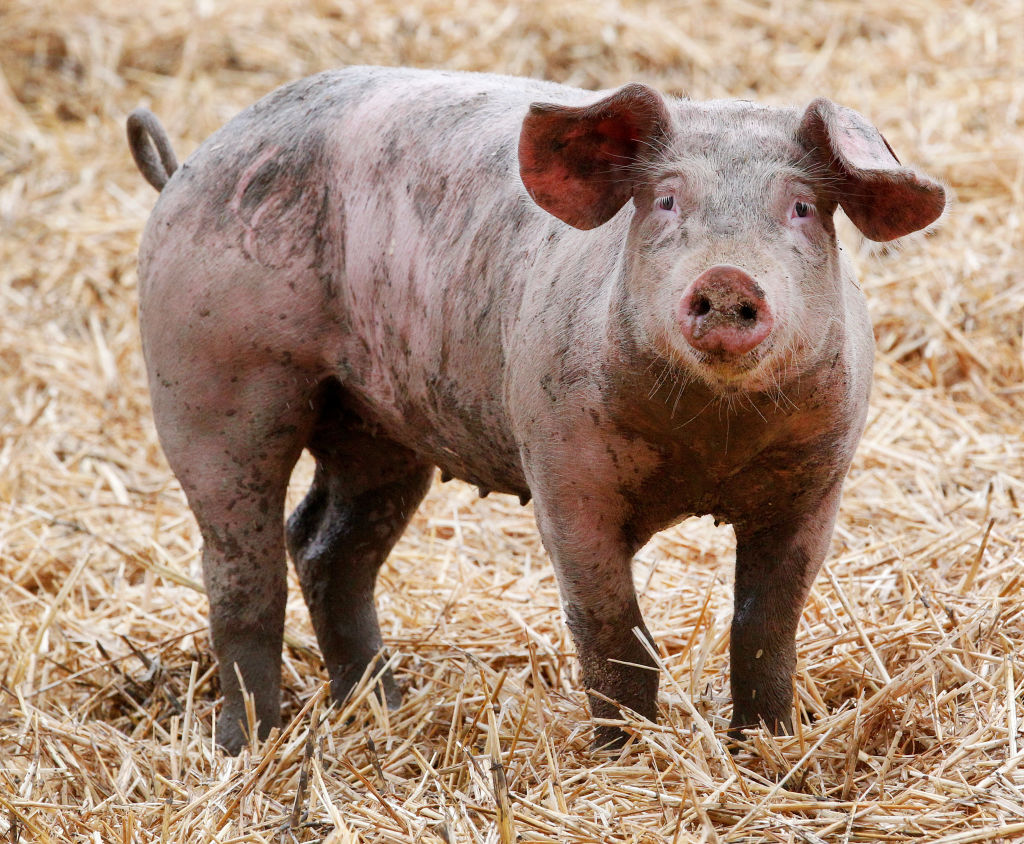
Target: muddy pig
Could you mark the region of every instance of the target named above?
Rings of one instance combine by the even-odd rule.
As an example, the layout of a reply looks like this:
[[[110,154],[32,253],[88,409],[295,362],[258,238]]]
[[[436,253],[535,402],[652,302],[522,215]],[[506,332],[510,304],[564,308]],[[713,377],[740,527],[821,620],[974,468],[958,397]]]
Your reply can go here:
[[[271,93],[216,132],[179,168],[161,124],[141,109],[128,118],[130,145],[143,174],[160,192],[140,250],[141,329],[158,435],[202,531],[204,576],[224,700],[216,737],[231,752],[243,744],[245,713],[239,678],[254,696],[261,737],[280,722],[280,667],[286,592],[286,548],[294,562],[337,700],[343,700],[382,650],[373,597],[376,573],[427,491],[436,467],[473,485],[533,500],[596,718],[618,717],[616,702],[654,720],[658,675],[633,628],[646,632],[631,577],[631,559],[653,534],[692,514],[711,514],[736,530],[735,609],[731,631],[732,732],[763,722],[775,732],[789,729],[797,625],[808,590],[828,550],[843,481],[866,419],[874,343],[864,300],[836,240],[833,216],[838,207],[872,240],[888,241],[932,224],[945,208],[943,187],[900,163],[880,133],[860,114],[821,98],[804,108],[774,108],[741,101],[696,102],[667,97],[640,83],[596,93],[538,81],[490,75],[354,67],[309,77]],[[283,511],[289,475],[304,448],[317,462],[311,489],[285,525]],[[391,706],[400,701],[394,679],[385,672],[377,689]],[[600,725],[596,744],[621,743],[621,731]]]

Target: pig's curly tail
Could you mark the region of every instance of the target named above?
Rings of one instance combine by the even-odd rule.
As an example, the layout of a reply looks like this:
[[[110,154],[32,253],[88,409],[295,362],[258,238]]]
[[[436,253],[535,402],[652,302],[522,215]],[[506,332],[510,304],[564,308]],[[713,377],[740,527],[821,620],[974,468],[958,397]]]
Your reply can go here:
[[[156,116],[146,108],[137,108],[127,117],[127,133],[129,146],[135,163],[147,182],[160,192],[178,167],[178,163],[165,130]]]

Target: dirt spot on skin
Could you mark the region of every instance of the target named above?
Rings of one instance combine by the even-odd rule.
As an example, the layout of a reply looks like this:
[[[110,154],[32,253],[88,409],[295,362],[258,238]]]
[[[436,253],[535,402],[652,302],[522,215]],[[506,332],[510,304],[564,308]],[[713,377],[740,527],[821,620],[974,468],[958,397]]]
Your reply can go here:
[[[241,172],[229,207],[244,227],[240,244],[246,255],[261,266],[277,269],[286,266],[306,250],[322,222],[323,209],[330,206],[326,201],[328,189],[322,162],[323,141],[320,135],[302,137],[301,143],[292,147],[276,145],[264,150]]]
[[[448,181],[448,177],[443,174],[434,179],[429,179],[417,185],[413,193],[413,207],[419,221],[422,225],[426,225],[432,221],[437,211],[438,207],[444,199]]]

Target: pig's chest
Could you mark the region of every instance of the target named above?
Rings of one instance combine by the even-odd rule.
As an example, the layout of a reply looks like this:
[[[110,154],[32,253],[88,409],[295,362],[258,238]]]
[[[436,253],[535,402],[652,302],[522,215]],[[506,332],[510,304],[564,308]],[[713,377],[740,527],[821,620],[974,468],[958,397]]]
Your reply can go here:
[[[660,445],[661,459],[636,482],[623,488],[622,492],[628,503],[627,529],[640,541],[690,515],[711,515],[729,523],[743,523],[793,512],[809,489],[818,485],[818,480],[829,473],[834,460],[827,446],[819,442],[795,443],[768,431],[723,425],[711,432],[706,431]]]

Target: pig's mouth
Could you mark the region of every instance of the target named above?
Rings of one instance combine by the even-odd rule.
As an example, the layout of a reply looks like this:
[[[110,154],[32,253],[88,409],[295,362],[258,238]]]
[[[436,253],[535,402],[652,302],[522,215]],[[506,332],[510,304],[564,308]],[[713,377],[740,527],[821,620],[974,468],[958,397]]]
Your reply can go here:
[[[764,394],[770,396],[784,396],[787,384],[800,372],[804,341],[799,334],[787,329],[785,321],[776,317],[775,324],[752,343],[711,342],[705,339],[716,330],[715,323],[709,324],[707,333],[680,332],[678,320],[660,326],[647,340],[655,352],[674,369],[679,383],[701,384],[710,393],[725,396]],[[741,331],[749,318],[738,309],[735,318]],[[701,316],[701,302],[697,300],[694,306],[697,318]]]
[[[772,392],[780,388],[780,373],[788,367],[778,359],[777,344],[771,336],[754,348],[741,355],[730,354],[718,351],[702,351],[687,347],[675,349],[675,357],[683,357],[682,368],[713,392],[725,395]]]

